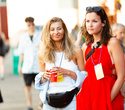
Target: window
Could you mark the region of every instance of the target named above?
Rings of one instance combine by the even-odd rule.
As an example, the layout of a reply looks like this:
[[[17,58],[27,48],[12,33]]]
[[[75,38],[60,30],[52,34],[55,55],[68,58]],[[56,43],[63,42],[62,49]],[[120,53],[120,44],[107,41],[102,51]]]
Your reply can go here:
[[[6,2],[6,0],[1,0],[1,2]]]
[[[0,0],[0,6],[6,6],[6,0]]]
[[[66,8],[77,8],[77,0],[58,0],[58,2],[59,6],[58,4],[59,8],[63,9]]]

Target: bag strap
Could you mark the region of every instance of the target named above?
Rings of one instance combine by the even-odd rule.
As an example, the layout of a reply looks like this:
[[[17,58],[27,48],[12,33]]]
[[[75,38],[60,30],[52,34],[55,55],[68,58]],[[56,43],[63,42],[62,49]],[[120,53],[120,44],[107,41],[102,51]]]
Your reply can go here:
[[[97,48],[102,44],[99,42],[95,42],[97,43],[93,46],[93,50],[92,48],[91,50],[86,56],[86,62],[90,56],[95,52],[95,48]]]

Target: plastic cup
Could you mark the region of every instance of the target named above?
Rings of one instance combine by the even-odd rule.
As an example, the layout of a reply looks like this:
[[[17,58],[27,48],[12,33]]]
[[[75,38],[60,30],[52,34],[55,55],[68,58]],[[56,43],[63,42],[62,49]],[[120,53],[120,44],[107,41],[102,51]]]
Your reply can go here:
[[[49,78],[50,80],[50,82],[57,82],[57,73],[51,73]]]
[[[63,75],[57,76],[59,73],[55,73],[51,71],[54,69],[50,69],[49,71],[46,71],[50,73],[50,77],[49,78],[50,82],[59,82],[63,81]]]

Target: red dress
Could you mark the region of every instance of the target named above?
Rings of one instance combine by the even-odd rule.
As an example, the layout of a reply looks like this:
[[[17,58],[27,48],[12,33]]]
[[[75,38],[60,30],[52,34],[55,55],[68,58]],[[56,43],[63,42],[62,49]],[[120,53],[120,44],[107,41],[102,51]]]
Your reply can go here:
[[[116,80],[116,76],[113,72],[114,65],[112,64],[111,59],[107,48],[108,47],[103,45],[102,48],[102,54],[101,52],[101,48],[96,48],[94,54],[93,52],[92,57],[90,56],[88,60],[87,59],[85,67],[88,74],[88,75],[84,81],[82,85],[82,87],[80,91],[77,96],[76,101],[77,99],[77,110],[124,110],[123,107],[123,98],[120,92],[119,93],[115,99],[111,103],[111,91],[114,84]],[[94,65],[99,64],[99,57],[100,59],[100,63],[102,63],[103,72],[104,74],[104,78],[97,80],[95,73],[94,66]],[[90,52],[91,48],[90,44],[85,51],[85,56]],[[93,62],[92,61],[93,58]],[[94,62],[94,64],[92,63]]]

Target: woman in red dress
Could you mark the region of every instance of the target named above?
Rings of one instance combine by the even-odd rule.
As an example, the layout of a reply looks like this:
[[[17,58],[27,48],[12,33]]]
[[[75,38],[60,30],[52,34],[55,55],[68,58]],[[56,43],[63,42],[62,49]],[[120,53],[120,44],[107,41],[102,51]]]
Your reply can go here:
[[[88,73],[88,75],[83,83],[82,87],[80,91],[77,96],[77,110],[123,110],[123,99],[120,90],[124,81],[125,66],[124,61],[124,54],[119,42],[116,38],[112,37],[108,18],[103,8],[101,7],[87,7],[86,10],[86,14],[82,29],[83,30],[84,30],[83,34],[86,40],[82,47],[85,61],[85,68]],[[95,48],[93,54],[87,59],[86,59],[87,54],[93,49],[91,48]],[[94,45],[98,42],[100,42],[100,44],[98,48]]]

